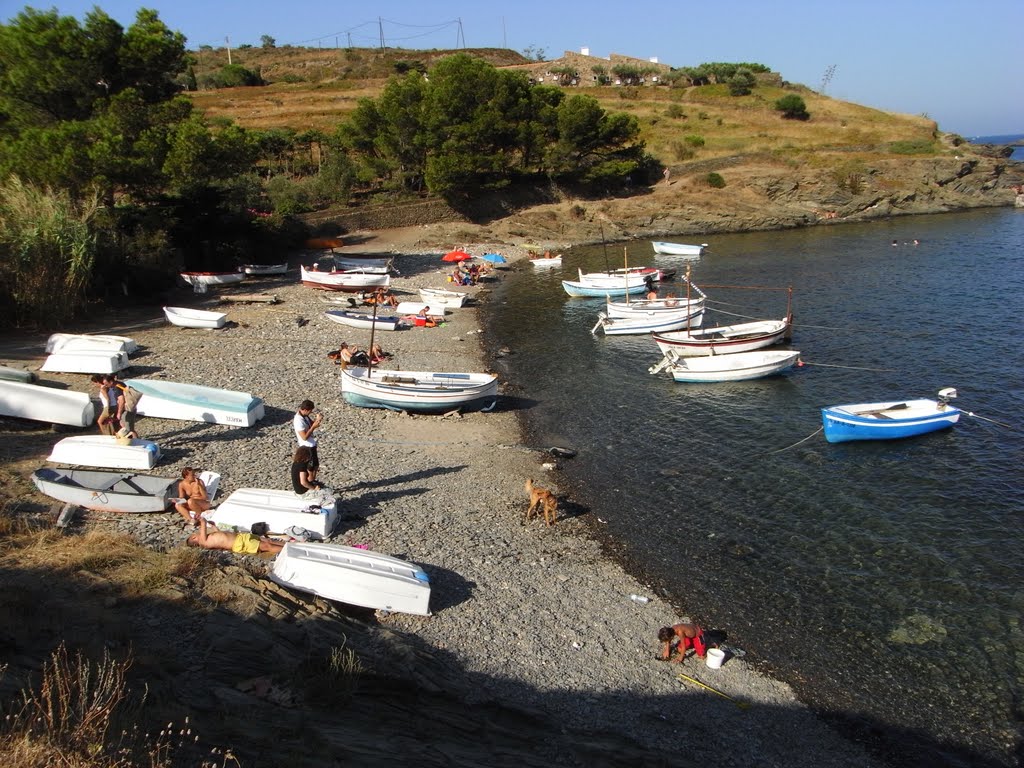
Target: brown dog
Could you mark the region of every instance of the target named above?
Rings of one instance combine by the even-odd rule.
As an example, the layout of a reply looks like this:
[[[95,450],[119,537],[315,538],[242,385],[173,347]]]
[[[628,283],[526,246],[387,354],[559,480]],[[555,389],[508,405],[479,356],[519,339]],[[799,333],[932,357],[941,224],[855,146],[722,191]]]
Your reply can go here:
[[[530,504],[526,513],[525,522],[529,522],[535,512],[542,508],[546,525],[551,526],[557,521],[558,503],[556,496],[549,490],[534,485],[532,479],[526,479],[525,490],[530,496]]]

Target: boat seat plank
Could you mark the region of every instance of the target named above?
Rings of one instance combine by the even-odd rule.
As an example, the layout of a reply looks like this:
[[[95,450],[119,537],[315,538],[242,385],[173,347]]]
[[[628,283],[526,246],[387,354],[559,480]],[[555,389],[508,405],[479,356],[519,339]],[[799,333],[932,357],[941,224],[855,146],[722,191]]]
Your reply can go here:
[[[389,375],[382,376],[382,381],[386,383],[397,384],[415,384],[419,381],[414,377],[408,377]]]

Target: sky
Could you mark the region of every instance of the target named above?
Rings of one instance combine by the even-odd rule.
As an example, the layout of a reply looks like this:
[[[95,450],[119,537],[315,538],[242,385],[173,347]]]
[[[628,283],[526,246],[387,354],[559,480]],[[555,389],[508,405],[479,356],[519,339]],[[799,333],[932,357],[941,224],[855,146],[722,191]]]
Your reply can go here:
[[[185,34],[189,47],[258,44],[266,34],[279,45],[378,47],[381,43],[396,48],[506,47],[518,51],[543,51],[546,59],[558,58],[564,51],[588,48],[591,55],[605,57],[614,52],[682,68],[708,62],[750,62],[763,64],[790,80],[843,100],[898,113],[929,116],[942,130],[970,137],[1024,133],[1024,0],[857,0],[730,0],[722,3],[652,0],[634,5],[616,0],[520,1],[508,4],[447,0],[380,0],[371,4],[327,2],[323,0],[135,0],[52,0],[35,4],[0,0],[0,21],[7,24],[27,5],[81,18],[96,5],[127,28],[140,7],[154,8],[166,25]]]

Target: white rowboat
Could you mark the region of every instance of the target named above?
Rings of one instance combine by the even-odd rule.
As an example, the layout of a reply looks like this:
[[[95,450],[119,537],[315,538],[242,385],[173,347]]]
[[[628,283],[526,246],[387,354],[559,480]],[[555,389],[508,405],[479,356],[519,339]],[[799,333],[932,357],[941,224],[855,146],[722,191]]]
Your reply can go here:
[[[288,270],[288,262],[278,264],[244,264],[239,267],[238,270],[248,276],[262,276],[285,275]]]
[[[668,353],[662,361],[649,369],[652,374],[665,370],[669,371],[675,381],[682,382],[714,382],[737,381],[761,378],[779,373],[793,366],[798,360],[800,352],[791,350],[771,351],[762,350],[750,352],[732,354],[682,358],[676,357],[672,352]]]
[[[137,414],[151,417],[240,426],[251,426],[265,415],[264,401],[247,393],[192,384],[153,379],[131,379],[123,383],[144,393],[137,406]]]
[[[320,492],[310,491],[302,495],[286,490],[251,488],[242,488],[233,492],[214,510],[205,516],[221,529],[236,528],[243,532],[249,532],[253,523],[266,522],[271,533],[284,533],[291,527],[303,528],[322,538],[330,535],[338,521],[337,500]]]
[[[160,447],[153,441],[139,439],[132,439],[125,443],[119,442],[117,438],[109,435],[85,435],[64,438],[56,443],[47,459],[49,462],[78,466],[144,470],[152,469],[161,457]]]
[[[667,255],[697,257],[701,256],[707,245],[706,243],[699,245],[683,244],[668,242],[662,242],[654,241],[652,245],[655,253],[661,255]]]
[[[185,272],[179,273],[182,279],[187,283],[195,288],[239,283],[245,279],[246,275],[245,272]]]
[[[367,608],[420,615],[429,615],[430,582],[426,573],[418,566],[393,557],[358,548],[329,544],[293,542],[286,544],[276,558],[269,576],[276,583],[343,603]]]
[[[207,329],[215,329],[224,327],[227,315],[223,313],[180,307],[163,307],[166,319],[174,325],[181,327]]]
[[[432,307],[440,305],[449,308],[459,308],[463,306],[469,294],[442,289],[426,288],[420,288],[419,292],[421,299]]]
[[[114,335],[53,333],[48,339],[45,351],[48,354],[67,350],[82,349],[111,349],[116,352],[125,352],[130,355],[138,350],[138,345],[133,338]]]
[[[33,473],[32,481],[40,492],[59,501],[98,511],[142,513],[165,511],[177,491],[178,479],[133,473],[51,468],[42,468]]]
[[[325,272],[308,270],[302,265],[300,269],[301,282],[306,286],[323,290],[353,292],[358,292],[379,287],[390,287],[390,275],[364,272]]]
[[[324,313],[327,318],[333,322],[355,328],[370,330],[374,328],[384,331],[394,331],[401,329],[401,319],[397,316],[376,316],[363,312],[356,312],[344,310],[329,310]]]
[[[41,367],[40,371],[51,372],[97,374],[108,374],[120,371],[130,366],[127,352],[114,352],[109,349],[81,349],[81,350],[57,352],[49,355]]]
[[[9,380],[0,380],[0,415],[20,418],[54,424],[60,424],[77,427],[84,427],[93,423],[96,417],[96,405],[86,393]]]
[[[700,306],[695,308],[683,307],[672,312],[662,311],[650,311],[627,317],[610,318],[603,312],[599,312],[599,320],[592,330],[595,334],[599,330],[608,335],[635,335],[666,331],[673,331],[683,328],[699,326],[703,320],[704,308]]]
[[[458,373],[380,370],[361,367],[349,367],[341,370],[341,389],[344,400],[354,406],[423,413],[448,413],[454,411],[492,410],[497,401],[497,377],[484,373]]]
[[[702,329],[655,334],[654,339],[663,353],[673,352],[680,357],[689,357],[728,354],[753,351],[779,343],[785,336],[789,326],[787,320],[768,320]]]

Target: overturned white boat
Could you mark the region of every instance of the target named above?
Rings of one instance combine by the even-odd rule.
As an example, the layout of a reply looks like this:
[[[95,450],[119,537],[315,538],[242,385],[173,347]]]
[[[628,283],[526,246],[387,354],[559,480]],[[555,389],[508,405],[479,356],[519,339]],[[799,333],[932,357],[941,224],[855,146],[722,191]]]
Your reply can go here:
[[[138,350],[138,343],[132,338],[118,335],[53,333],[48,339],[45,351],[49,354],[66,350],[71,351],[78,349],[111,349],[116,352],[125,352],[130,355]]]
[[[164,306],[163,309],[166,319],[172,324],[180,327],[206,329],[216,329],[224,327],[227,317],[225,313],[179,307]]]
[[[448,308],[461,308],[469,295],[465,293],[443,289],[429,288],[420,288],[419,292],[421,299],[432,307],[441,305]]]
[[[323,491],[309,491],[302,495],[286,490],[251,488],[242,488],[231,493],[217,508],[206,515],[207,519],[212,521],[222,530],[235,528],[243,532],[249,532],[253,524],[262,522],[267,524],[271,533],[284,533],[291,527],[303,528],[321,538],[329,536],[337,524],[338,518],[337,499]]]
[[[140,439],[131,439],[123,441],[111,435],[85,435],[64,438],[55,444],[47,460],[54,463],[78,466],[144,470],[153,468],[162,456],[158,444],[152,441]]]
[[[32,383],[36,381],[37,377],[35,373],[31,371],[23,369],[0,365],[0,380],[12,381],[24,383]]]
[[[47,423],[83,427],[93,423],[96,417],[96,405],[87,393],[10,380],[0,379],[0,415],[32,420]]]
[[[59,501],[98,511],[143,513],[164,511],[169,505],[176,492],[179,479],[133,473],[53,468],[42,468],[33,473],[32,481],[40,492]]]
[[[327,599],[366,608],[419,615],[429,615],[430,581],[424,570],[418,566],[396,558],[362,549],[332,544],[288,542],[276,558],[269,576],[274,582],[302,591],[312,593]]]
[[[447,314],[447,304],[439,303],[404,301],[395,306],[395,311],[400,315],[416,315],[423,311],[429,316],[442,316]]]
[[[61,351],[50,354],[40,368],[41,371],[50,372],[95,374],[110,374],[123,370],[130,365],[127,353],[114,351],[102,349],[82,349],[71,351]]]
[[[136,408],[137,414],[151,417],[250,427],[265,415],[264,401],[248,393],[193,384],[153,379],[130,379],[123,383],[143,393]]]

